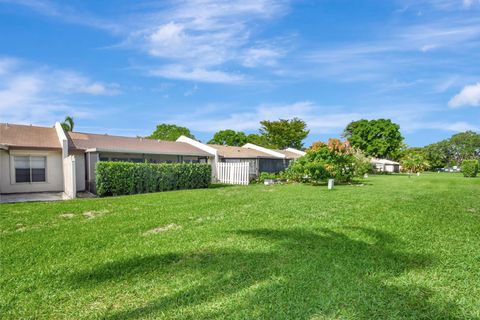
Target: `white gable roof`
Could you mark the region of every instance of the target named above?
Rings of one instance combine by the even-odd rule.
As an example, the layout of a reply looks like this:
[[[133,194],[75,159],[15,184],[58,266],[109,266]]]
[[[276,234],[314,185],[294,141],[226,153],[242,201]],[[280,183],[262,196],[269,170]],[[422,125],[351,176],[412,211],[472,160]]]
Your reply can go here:
[[[375,163],[389,165],[399,165],[400,163],[390,160],[386,159],[382,159],[372,158],[371,161],[371,163]]]

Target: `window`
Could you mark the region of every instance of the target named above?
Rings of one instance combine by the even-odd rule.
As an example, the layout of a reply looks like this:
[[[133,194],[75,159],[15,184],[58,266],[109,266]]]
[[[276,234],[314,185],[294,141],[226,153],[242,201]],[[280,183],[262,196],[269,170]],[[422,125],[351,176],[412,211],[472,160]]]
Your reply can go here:
[[[16,183],[33,182],[46,182],[46,157],[42,156],[14,156],[15,175],[15,179]]]

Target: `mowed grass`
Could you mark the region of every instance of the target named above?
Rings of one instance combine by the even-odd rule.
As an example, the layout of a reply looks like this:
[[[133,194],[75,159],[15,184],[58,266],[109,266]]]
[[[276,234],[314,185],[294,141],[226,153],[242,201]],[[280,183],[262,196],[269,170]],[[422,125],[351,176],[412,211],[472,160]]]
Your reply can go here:
[[[139,319],[150,318],[181,319],[207,319],[216,318],[251,319],[480,319],[480,179],[468,179],[456,174],[424,174],[419,177],[395,176],[375,176],[363,181],[364,185],[343,185],[329,192],[324,186],[292,185],[223,187],[111,198],[79,200],[49,203],[0,204],[0,243],[1,247],[0,302],[1,318]]]

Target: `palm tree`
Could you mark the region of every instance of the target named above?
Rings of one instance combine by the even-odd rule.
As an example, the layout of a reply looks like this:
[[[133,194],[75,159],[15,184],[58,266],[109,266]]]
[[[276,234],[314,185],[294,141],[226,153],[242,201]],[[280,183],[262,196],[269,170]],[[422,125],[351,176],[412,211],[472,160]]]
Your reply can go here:
[[[62,128],[66,131],[73,131],[74,127],[74,121],[72,117],[70,116],[66,116],[64,121],[61,124]]]

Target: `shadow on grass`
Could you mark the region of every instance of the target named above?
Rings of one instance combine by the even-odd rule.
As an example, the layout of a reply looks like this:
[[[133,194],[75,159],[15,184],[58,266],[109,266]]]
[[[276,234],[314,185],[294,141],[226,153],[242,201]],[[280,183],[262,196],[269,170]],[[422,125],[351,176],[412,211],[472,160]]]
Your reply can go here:
[[[137,257],[105,264],[86,272],[75,274],[71,280],[78,286],[97,286],[108,283],[141,281],[143,276],[155,279],[169,289],[167,296],[156,297],[139,307],[106,315],[106,319],[133,319],[158,316],[202,319],[217,318],[252,318],[303,319],[317,317],[368,319],[423,319],[455,319],[459,309],[453,302],[432,303],[433,292],[429,289],[404,281],[400,284],[394,282],[395,278],[413,270],[421,270],[434,264],[432,257],[398,251],[399,241],[389,234],[369,229],[355,228],[346,228],[344,233],[323,229],[312,231],[301,229],[289,229],[285,230],[269,229],[242,230],[234,233],[264,251],[224,249],[186,253],[175,253]],[[172,279],[181,279],[185,275],[198,276],[187,289],[175,289]],[[208,307],[208,303],[215,303],[215,307]],[[364,242],[355,238],[369,239]]]
[[[227,184],[217,183],[213,183],[208,186],[208,189],[215,189],[224,188],[233,187],[236,185]]]

